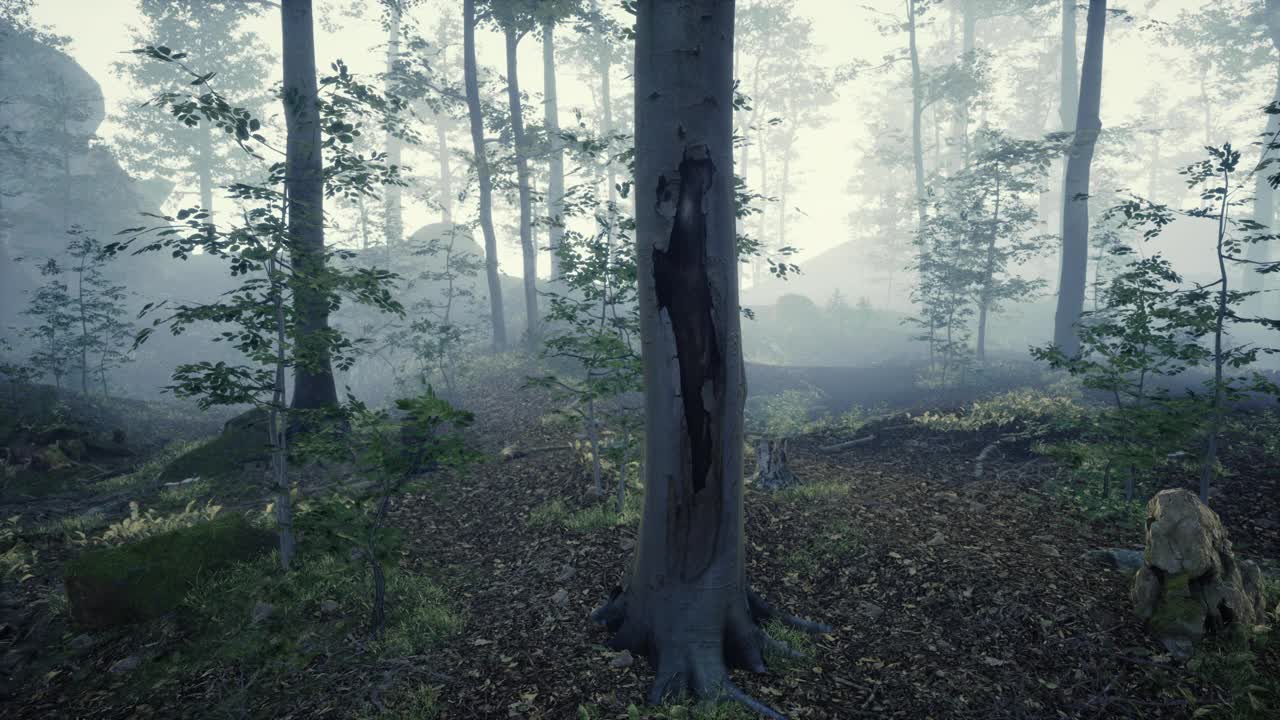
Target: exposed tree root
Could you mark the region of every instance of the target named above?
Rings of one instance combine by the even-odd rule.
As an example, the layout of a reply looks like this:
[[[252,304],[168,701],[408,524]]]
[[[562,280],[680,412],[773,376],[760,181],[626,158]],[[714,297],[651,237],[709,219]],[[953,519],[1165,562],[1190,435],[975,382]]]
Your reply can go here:
[[[504,462],[532,455],[549,452],[573,450],[575,446],[568,444],[564,444],[521,449],[515,446],[508,446],[503,449],[500,454]]]
[[[819,447],[820,452],[830,453],[839,452],[844,450],[874,442],[878,436],[874,434],[868,436],[840,443]]]
[[[761,716],[773,720],[786,720],[783,715],[747,694],[731,682],[727,672],[732,668],[743,668],[762,673],[767,671],[765,651],[797,659],[804,655],[785,643],[770,637],[763,627],[764,622],[775,619],[790,627],[816,634],[831,632],[829,626],[776,611],[752,591],[748,590],[745,607],[728,613],[719,629],[702,627],[695,622],[659,637],[652,631],[650,619],[630,616],[627,595],[619,588],[615,588],[609,601],[592,613],[592,620],[605,626],[614,635],[608,644],[615,650],[627,650],[647,658],[656,671],[654,683],[647,697],[648,703],[656,705],[670,699],[690,696],[698,700],[718,702],[728,700],[740,703]]]

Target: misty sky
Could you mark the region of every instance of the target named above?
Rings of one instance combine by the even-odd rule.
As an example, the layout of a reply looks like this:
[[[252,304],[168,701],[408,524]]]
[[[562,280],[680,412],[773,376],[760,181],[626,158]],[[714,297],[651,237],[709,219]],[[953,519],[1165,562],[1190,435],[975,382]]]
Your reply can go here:
[[[829,114],[836,120],[803,136],[793,168],[794,187],[788,205],[797,209],[788,232],[788,242],[799,246],[801,260],[850,239],[848,183],[862,158],[863,148],[873,142],[860,115],[866,83],[884,84],[883,75],[844,84]],[[137,22],[136,0],[38,0],[34,19],[73,39],[68,52],[102,84],[110,116],[135,93],[109,69],[130,46],[127,28]],[[816,42],[823,48],[821,57],[827,66],[836,67],[858,58],[874,63],[906,40],[904,36],[883,37],[876,27],[884,12],[901,13],[901,3],[872,2],[878,13],[853,0],[796,0],[797,13],[812,19]],[[1102,119],[1105,127],[1136,120],[1136,102],[1156,80],[1164,84],[1175,80],[1163,71],[1171,52],[1135,29],[1136,23],[1108,25]],[[352,4],[350,0],[329,3],[317,1],[318,13],[343,26],[339,35],[317,28],[318,62],[321,67],[340,57],[357,73],[376,74],[382,67],[385,37],[374,14],[353,18],[334,9]],[[535,97],[541,92],[540,46],[534,37],[522,43],[521,87]],[[590,108],[592,96],[571,71],[560,72],[562,118],[576,106]],[[1201,4],[1185,0],[1139,4],[1126,8],[1143,18],[1171,20],[1179,10],[1193,8]],[[478,33],[482,63],[496,69],[503,68],[501,37],[489,30]],[[278,14],[269,11],[252,25],[278,56],[279,38]],[[921,43],[926,46],[947,36],[953,20],[946,9],[934,11],[934,25],[923,32]],[[519,250],[514,238],[506,236],[501,258],[506,273],[519,275]],[[406,229],[436,220],[436,214],[427,208],[406,204]],[[438,0],[412,12],[421,25],[430,25],[435,8],[461,4]],[[1251,108],[1263,105],[1271,88],[1259,88],[1258,96],[1239,99]],[[1042,30],[1046,47],[1056,43],[1057,17]],[[629,80],[620,68],[616,75],[616,92],[629,92]],[[110,117],[99,132],[110,143],[115,128]],[[1242,130],[1235,143],[1242,145],[1252,140],[1254,131]],[[1057,108],[1044,108],[1050,123],[1056,122]],[[1083,9],[1079,17],[1082,49],[1085,19]],[[1193,92],[1189,82],[1180,89],[1185,95]],[[1180,99],[1176,91],[1168,98],[1171,104]],[[900,95],[905,104],[910,98],[905,89]],[[265,85],[279,78],[264,78]]]

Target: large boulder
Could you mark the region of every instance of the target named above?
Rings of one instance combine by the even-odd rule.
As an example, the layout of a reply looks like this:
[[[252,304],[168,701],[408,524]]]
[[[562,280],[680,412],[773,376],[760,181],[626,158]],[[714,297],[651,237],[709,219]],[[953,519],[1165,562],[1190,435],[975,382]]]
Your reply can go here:
[[[1145,623],[1149,631],[1177,656],[1188,657],[1198,642],[1207,635],[1220,632],[1234,625],[1261,624],[1265,618],[1262,575],[1255,563],[1235,558],[1226,531],[1216,513],[1201,502],[1195,494],[1183,489],[1161,491],[1148,503],[1143,564],[1135,575],[1131,593],[1135,612]]]
[[[208,522],[160,534],[121,546],[91,550],[69,562],[64,573],[70,618],[81,627],[102,628],[154,618],[172,610],[182,601],[196,578],[236,562],[250,559],[268,552],[275,544],[275,533],[254,526],[239,515],[228,515]]]

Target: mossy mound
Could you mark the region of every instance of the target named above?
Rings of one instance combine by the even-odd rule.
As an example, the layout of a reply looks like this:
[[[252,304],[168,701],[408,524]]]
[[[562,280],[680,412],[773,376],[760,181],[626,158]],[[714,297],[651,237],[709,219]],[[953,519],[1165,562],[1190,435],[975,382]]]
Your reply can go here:
[[[162,470],[159,477],[160,482],[176,482],[193,477],[215,479],[240,473],[246,465],[269,462],[268,417],[264,410],[254,409],[241,414],[227,421],[221,433],[213,439],[177,457]]]
[[[265,554],[275,545],[275,534],[252,525],[240,515],[229,515],[209,522],[158,535],[117,547],[92,550],[69,562],[64,573],[71,620],[84,627],[106,627],[154,618],[175,608],[201,574]]]

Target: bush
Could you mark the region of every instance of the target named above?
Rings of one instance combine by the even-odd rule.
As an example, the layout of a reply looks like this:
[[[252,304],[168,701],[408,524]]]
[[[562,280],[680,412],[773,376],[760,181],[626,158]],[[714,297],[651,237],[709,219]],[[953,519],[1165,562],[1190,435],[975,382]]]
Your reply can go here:
[[[1071,396],[1059,394],[1048,394],[1032,388],[1021,388],[997,395],[987,400],[974,402],[967,411],[947,413],[926,412],[913,420],[928,428],[948,432],[966,432],[997,431],[1035,437],[1081,429],[1089,421],[1090,411]]]
[[[746,411],[746,427],[749,432],[778,437],[794,437],[810,430],[824,416],[820,409],[821,394],[815,390],[787,390],[779,394],[770,396],[749,398]]]

